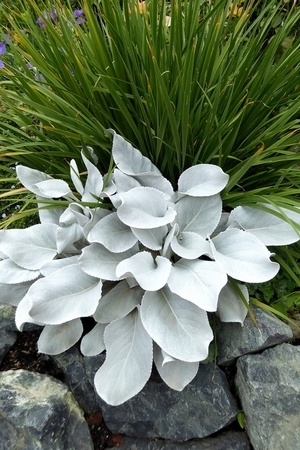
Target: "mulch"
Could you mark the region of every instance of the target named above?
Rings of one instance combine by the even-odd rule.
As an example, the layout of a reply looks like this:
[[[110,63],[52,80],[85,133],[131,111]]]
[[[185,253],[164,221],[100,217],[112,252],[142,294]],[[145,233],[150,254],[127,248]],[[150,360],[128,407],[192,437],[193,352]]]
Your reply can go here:
[[[22,369],[52,376],[63,382],[64,380],[64,374],[50,358],[45,358],[45,356],[37,352],[37,342],[40,332],[38,331],[26,331],[19,333],[16,341],[4,358],[0,366],[0,371],[15,370]],[[92,414],[85,414],[85,418],[90,430],[95,450],[103,450],[108,448],[117,447],[121,445],[123,441],[122,435],[114,434],[111,433],[106,426],[100,411],[96,411]]]

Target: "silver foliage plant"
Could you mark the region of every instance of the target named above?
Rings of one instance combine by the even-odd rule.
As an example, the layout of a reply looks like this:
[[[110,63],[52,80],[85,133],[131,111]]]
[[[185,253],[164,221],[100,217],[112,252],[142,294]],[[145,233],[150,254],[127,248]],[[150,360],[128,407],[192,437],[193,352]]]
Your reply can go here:
[[[243,322],[247,313],[248,292],[244,283],[260,283],[272,279],[279,270],[279,265],[272,261],[267,245],[286,245],[297,241],[300,237],[291,225],[270,212],[251,207],[237,207],[229,214],[222,211],[221,193],[228,181],[228,177],[219,166],[207,164],[196,165],[184,171],[179,178],[177,192],[152,163],[114,131],[112,153],[115,165],[114,170],[103,177],[96,166],[97,158],[90,147],[88,156],[81,154],[87,173],[84,182],[74,160],[70,161],[71,178],[75,188],[74,193],[65,181],[54,179],[42,172],[19,165],[17,169],[18,178],[25,187],[36,195],[41,223],[25,229],[0,230],[0,301],[16,305],[16,324],[21,331],[26,321],[44,326],[38,342],[39,352],[58,355],[80,341],[81,352],[87,356],[95,356],[106,350],[106,359],[95,375],[95,384],[98,394],[110,405],[120,405],[141,391],[151,374],[153,360],[161,377],[168,386],[180,391],[195,377],[201,361],[206,360],[213,335],[207,313],[216,313],[223,322]],[[45,208],[46,199],[64,199],[68,201],[65,208]],[[94,328],[84,336],[81,318],[92,316],[96,322]],[[284,210],[290,220],[299,221],[296,213]]]

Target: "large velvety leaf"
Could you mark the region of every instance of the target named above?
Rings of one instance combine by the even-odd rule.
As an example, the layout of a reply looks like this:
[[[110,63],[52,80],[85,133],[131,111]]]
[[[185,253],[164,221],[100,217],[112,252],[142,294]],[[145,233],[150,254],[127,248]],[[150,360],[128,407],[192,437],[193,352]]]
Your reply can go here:
[[[78,265],[70,265],[54,272],[46,277],[38,280],[32,285],[27,294],[30,299],[32,306],[29,313],[32,318],[40,323],[52,325],[61,324],[77,318],[91,316],[95,311],[101,296],[102,282],[98,279],[90,276],[83,272]]]
[[[211,250],[210,245],[208,241],[198,234],[193,232],[182,232],[173,237],[171,241],[171,247],[174,253],[181,257],[185,259],[194,259],[198,258],[203,255],[211,255]]]
[[[156,189],[148,187],[138,187],[120,195],[122,202],[121,206],[117,210],[117,214],[122,222],[131,227],[143,229],[148,229],[157,228],[169,224],[175,219],[176,213],[174,209],[170,207],[163,193]]]
[[[69,226],[65,227],[59,227],[57,230],[57,238],[56,236],[57,243],[57,247],[58,253],[69,253],[68,251],[71,247],[73,250],[73,244],[74,244],[78,241],[84,237],[82,228],[79,224],[75,223],[74,223]]]
[[[214,231],[218,224],[221,216],[222,206],[221,196],[217,194],[208,198],[195,198],[187,196],[183,197],[176,203],[175,207],[177,214],[176,221],[181,232],[194,232],[205,238],[210,235]]]
[[[111,198],[112,195],[116,193],[117,189],[116,185],[114,181],[113,174],[112,172],[107,172],[109,173],[104,174],[103,179],[103,188],[102,195],[100,195],[104,198],[107,197]]]
[[[124,280],[119,282],[111,289],[105,294],[101,298],[98,306],[94,314],[95,320],[100,323],[106,324],[123,317],[130,313],[136,306],[140,304],[144,291],[138,286],[132,288],[128,285],[127,281]]]
[[[125,252],[117,253],[113,253],[108,250],[102,245],[97,243],[94,243],[89,246],[84,248],[81,255],[79,259],[79,263],[83,271],[90,275],[94,277],[100,278],[104,280],[115,281],[119,279],[118,275],[116,273],[116,269],[119,263],[133,255],[137,251],[135,247],[130,249]]]
[[[299,241],[299,235],[295,229],[290,224],[271,213],[253,207],[239,206],[231,212],[229,220],[238,222],[242,229],[252,234],[265,244],[267,246],[287,245]]]
[[[70,203],[69,205],[60,217],[59,222],[61,226],[69,226],[75,223],[79,224],[82,228],[83,227],[90,221],[91,217],[91,210],[79,204],[75,203]]]
[[[38,270],[46,263],[51,260],[56,256],[57,252],[56,235],[58,226],[48,223],[32,226],[26,229],[22,229],[0,230],[0,250],[18,265],[30,270]]]
[[[47,276],[55,271],[63,268],[64,267],[75,264],[76,264],[77,266],[78,262],[79,255],[73,255],[73,256],[61,258],[59,259],[55,259],[47,263],[42,267],[40,271],[43,276]]]
[[[117,213],[115,212],[108,215],[99,221],[97,223],[90,232],[88,236],[89,242],[96,242],[101,244],[110,251],[117,253],[123,252],[131,248],[137,241],[137,237],[133,233],[129,227],[122,222],[118,217]]]
[[[88,173],[82,197],[82,201],[87,202],[96,202],[98,198],[100,198],[103,187],[103,178],[101,174],[94,164],[89,161],[82,152],[81,154]]]
[[[117,167],[124,173],[128,175],[134,176],[134,175],[153,172],[154,173],[160,174],[160,172],[156,166],[146,157],[142,155],[140,151],[135,148],[127,141],[121,136],[114,132],[113,131],[113,136],[112,155]]]
[[[76,190],[79,194],[83,195],[84,191],[84,188],[80,178],[80,176],[77,164],[75,160],[73,158],[70,162],[70,173],[71,179]]]
[[[221,192],[225,187],[228,181],[229,177],[221,168],[215,165],[207,164],[199,164],[189,168],[182,173],[178,180],[178,189],[179,193],[195,197],[205,197],[214,195]]]
[[[170,196],[173,194],[173,189],[171,183],[166,179],[162,175],[158,168],[146,157],[142,155],[140,151],[135,148],[117,133],[113,132],[113,142],[112,151],[113,157],[118,169],[120,169],[123,173],[135,178],[141,185],[155,187]]]
[[[25,323],[37,323],[38,325],[42,325],[42,324],[34,320],[29,314],[29,312],[32,306],[32,303],[28,295],[28,290],[26,294],[19,303],[16,310],[15,320],[17,328],[21,331],[22,331]]]
[[[154,361],[157,369],[163,381],[171,388],[178,391],[182,391],[186,385],[190,383],[194,378],[198,371],[199,366],[199,362],[187,362],[172,358],[171,357],[167,358],[165,352],[156,345],[154,347]]]
[[[155,188],[163,192],[167,195],[169,200],[172,201],[174,200],[175,196],[173,189],[173,188],[170,182],[160,174],[154,173],[147,173],[139,175],[134,177],[137,179],[141,186],[146,186]]]
[[[272,255],[261,241],[248,232],[241,230],[232,228],[225,231],[213,238],[211,242],[213,254],[215,259],[224,269],[228,275],[240,281],[254,283],[259,283],[267,281],[273,278],[277,273],[280,266],[276,263],[269,260]]]
[[[214,261],[196,260],[190,260],[180,259],[172,268],[168,283],[170,290],[181,297],[191,302],[206,311],[217,311],[218,295],[227,282],[227,278],[225,270],[219,264]]]
[[[24,187],[25,187],[30,191],[38,195],[38,191],[37,189],[35,193],[33,189],[32,191],[32,186],[39,182],[51,179],[51,177],[45,173],[38,170],[29,168],[20,164],[16,166],[16,173],[18,178]]]
[[[53,199],[54,198],[59,198],[67,196],[72,193],[68,185],[65,181],[57,179],[48,179],[50,180],[45,180],[40,182],[33,185],[34,189],[37,190],[37,195],[41,196],[41,197]]]
[[[101,353],[105,350],[104,337],[104,332],[106,325],[104,324],[97,323],[91,331],[85,335],[82,339],[80,348],[81,352],[84,356],[95,356]]]
[[[53,205],[48,205],[44,203],[38,203],[39,212],[38,210],[39,215],[40,223],[44,224],[45,223],[52,223],[58,225],[60,217],[64,210],[63,208],[53,208]],[[41,200],[41,197],[37,196],[37,201]]]
[[[138,393],[145,385],[149,378],[151,373],[153,356],[152,351],[152,341],[142,325],[137,309],[128,315],[109,324],[105,329],[104,338],[106,350],[106,359],[104,363],[97,372],[94,380],[96,389],[100,397],[107,403],[115,406],[123,403]]]
[[[130,276],[134,277],[140,286],[144,289],[150,291],[155,291],[161,289],[167,282],[171,270],[172,264],[166,257],[158,256],[154,259],[151,253],[144,251],[146,252],[140,252],[127,259],[123,260],[117,267],[116,272],[118,277]]]
[[[160,250],[162,247],[164,239],[166,236],[168,232],[168,227],[166,226],[162,226],[162,227],[151,229],[145,229],[131,228],[134,234],[142,245],[149,249],[154,250]]]
[[[99,161],[98,155],[97,157],[95,150],[92,147],[88,146],[87,145],[85,149],[88,155],[93,163],[93,164],[97,165]]]
[[[83,233],[86,239],[89,233],[99,221],[105,217],[112,214],[112,212],[106,209],[99,207],[98,208],[94,208],[90,211],[90,215],[89,219],[83,226]]]
[[[184,361],[191,362],[195,362],[203,360],[207,358],[209,344],[213,338],[213,334],[209,324],[206,312],[198,307],[194,304],[183,299],[166,288],[156,292],[146,292],[143,298],[141,308],[141,316],[143,324],[148,333],[157,344],[166,352],[174,358]]]
[[[4,283],[0,283],[0,303],[10,304],[16,307],[25,296],[29,288],[32,284],[32,282],[23,282],[25,283],[13,284],[14,285]]]
[[[78,220],[77,216],[78,212],[79,209],[81,213],[82,213],[82,207],[79,205],[70,203],[68,206],[61,215],[59,219],[59,225],[62,226],[69,226],[75,223],[78,224],[79,222],[80,226],[84,226]],[[84,225],[90,219],[83,214],[80,214],[84,217]],[[75,215],[72,207],[74,204],[74,209],[77,210],[77,215],[76,213]]]
[[[121,193],[126,192],[136,187],[141,187],[140,183],[131,176],[125,174],[116,168],[113,173],[113,183],[115,184],[116,188],[116,192],[112,195],[110,196],[110,200],[112,204],[115,208],[118,208],[121,204],[122,203],[120,195]]]
[[[213,237],[224,231],[229,227],[228,222],[229,217],[230,213],[226,212],[223,212],[222,211],[220,220],[216,228],[212,234],[212,238]]]
[[[222,322],[236,322],[243,323],[248,311],[245,305],[242,300],[238,294],[228,282],[221,291],[219,296],[218,309],[218,314]],[[238,283],[239,290],[240,289],[243,296],[248,303],[249,301],[249,295],[248,290],[246,286]]]
[[[66,182],[62,180],[58,180],[54,179],[42,172],[35,169],[32,169],[21,165],[17,165],[16,170],[17,175],[24,187],[38,196],[45,198],[58,198],[63,197],[71,193],[70,189]]]
[[[162,251],[161,250],[161,255],[168,258],[169,259],[171,259],[172,255],[171,243],[175,235],[176,237],[179,233],[179,227],[177,223],[173,223],[168,233],[165,238]]]
[[[72,347],[80,338],[83,332],[83,328],[82,323],[80,319],[75,319],[68,322],[58,325],[46,325],[43,329],[41,333],[37,344],[38,346],[38,351],[50,355],[56,355],[62,353]]]
[[[117,187],[117,192],[122,193],[122,192],[126,192],[136,187],[140,187],[141,185],[136,179],[131,176],[124,173],[120,170],[116,168],[113,173],[113,180],[115,184]]]
[[[11,259],[7,258],[8,259],[0,260],[0,283],[15,284],[35,280],[40,274],[40,270],[28,270],[21,267],[14,263]],[[0,294],[0,303],[1,301],[1,292]]]

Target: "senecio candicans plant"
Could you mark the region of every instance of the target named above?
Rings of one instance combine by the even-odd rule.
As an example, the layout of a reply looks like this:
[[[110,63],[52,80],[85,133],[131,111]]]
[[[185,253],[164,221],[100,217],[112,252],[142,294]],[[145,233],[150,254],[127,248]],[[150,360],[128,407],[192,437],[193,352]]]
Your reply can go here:
[[[106,350],[106,359],[95,375],[95,384],[98,394],[110,405],[119,405],[138,393],[150,377],[153,361],[162,379],[172,388],[180,391],[195,377],[201,361],[206,360],[213,334],[207,313],[216,312],[222,322],[243,322],[247,313],[249,297],[245,283],[260,283],[272,279],[279,271],[279,264],[270,259],[272,255],[266,246],[284,245],[296,242],[299,238],[290,221],[299,221],[296,213],[285,210],[288,220],[284,221],[271,211],[250,207],[237,207],[229,213],[222,211],[221,193],[229,179],[219,166],[200,163],[185,170],[178,179],[178,191],[174,191],[171,184],[150,161],[120,136],[113,132],[112,154],[115,165],[110,173],[102,176],[96,166],[96,157],[92,149],[88,147],[89,155],[81,154],[88,175],[83,179],[74,160],[70,161],[71,177],[75,190],[71,189],[65,181],[55,179],[44,173],[21,165],[17,166],[17,175],[22,184],[37,197],[41,223],[22,230],[0,230],[0,294],[2,302],[16,305],[16,324],[21,331],[26,321],[44,326],[38,342],[39,351],[49,354],[58,354],[68,349],[81,339],[80,348],[84,356],[95,356]],[[92,330],[83,335],[82,317],[93,317],[95,324]],[[51,204],[53,208],[45,208],[45,202]]]

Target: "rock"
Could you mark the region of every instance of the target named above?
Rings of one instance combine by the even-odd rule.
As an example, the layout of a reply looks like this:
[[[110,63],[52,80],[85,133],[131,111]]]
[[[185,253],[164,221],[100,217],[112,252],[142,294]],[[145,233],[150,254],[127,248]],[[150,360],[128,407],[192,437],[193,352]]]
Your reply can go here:
[[[87,424],[84,419],[82,411],[65,385],[52,377],[22,370],[0,372],[0,450],[93,450],[93,445]]]
[[[229,389],[228,383],[224,373],[213,364],[201,364],[196,378],[181,392],[172,390],[164,383],[160,381],[150,380],[141,392],[120,406],[109,406],[99,397],[99,406],[102,411],[105,422],[109,429],[114,433],[119,433],[140,438],[152,438],[156,437],[184,441],[189,439],[206,437],[218,431],[235,420],[237,412],[236,402]]]
[[[140,438],[150,438],[157,437],[183,441],[188,439],[205,437],[220,430],[236,419],[237,408],[236,403],[229,389],[228,383],[224,373],[213,364],[201,365],[197,376],[181,393],[173,390],[160,381],[150,380],[139,394],[120,406],[109,406],[96,394],[94,386],[94,375],[105,359],[104,354],[94,357],[83,357],[77,349],[73,348],[62,354],[51,357],[65,374],[65,380],[79,404],[86,413],[101,410],[106,424],[112,433],[119,433]]]
[[[1,304],[0,302],[0,329],[4,329],[8,331],[18,332],[19,331],[17,327],[15,322],[15,318],[16,306],[11,305],[7,304]],[[32,323],[25,323],[23,330],[26,331],[42,330],[42,327],[36,324]]]
[[[55,363],[64,373],[64,381],[69,387],[80,407],[87,413],[92,413],[99,410],[98,397],[95,391],[93,380],[93,377],[96,371],[104,361],[105,357],[102,355],[88,358],[82,356],[82,355],[76,346],[61,354],[53,355],[50,357]]]
[[[0,302],[0,330],[4,330],[9,331],[16,332],[18,331],[15,322],[15,315],[16,307],[11,305],[5,304],[1,304]]]
[[[0,343],[0,364],[7,353],[11,347],[15,342],[17,338],[17,329],[15,323],[15,307],[8,305],[4,304],[0,304],[0,334],[1,338]]]
[[[228,432],[224,432],[214,437],[201,439],[202,440],[193,440],[186,442],[179,442],[159,440],[140,439],[125,437],[123,443],[119,448],[122,450],[250,450],[251,448],[249,440],[244,432],[232,431]]]
[[[246,429],[251,442],[255,450],[295,450],[300,448],[300,347],[296,347],[289,344],[283,344],[274,348],[266,350],[261,354],[243,356],[238,360],[237,365],[236,385],[246,417]]]
[[[17,338],[17,333],[4,330],[3,329],[2,331],[0,326],[0,333],[1,337],[0,344],[0,364],[12,346],[15,342]]]
[[[18,334],[18,330],[15,323],[15,315],[16,307],[12,305],[6,304],[0,304],[0,334],[1,338],[0,345],[0,364],[10,349],[17,339]],[[26,324],[23,330],[33,330],[41,328],[37,325],[33,324]]]
[[[218,358],[217,359],[218,365],[229,365],[234,363],[237,358],[243,355],[260,351],[273,346],[279,344],[289,341],[293,336],[291,328],[280,320],[275,315],[266,312],[259,308],[253,308],[258,326],[258,328],[253,322],[249,315],[246,318],[243,325],[236,323],[223,323],[218,321],[216,337]]]

